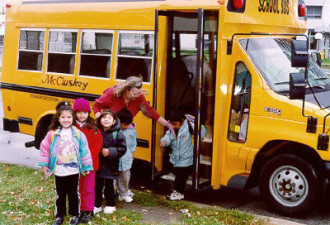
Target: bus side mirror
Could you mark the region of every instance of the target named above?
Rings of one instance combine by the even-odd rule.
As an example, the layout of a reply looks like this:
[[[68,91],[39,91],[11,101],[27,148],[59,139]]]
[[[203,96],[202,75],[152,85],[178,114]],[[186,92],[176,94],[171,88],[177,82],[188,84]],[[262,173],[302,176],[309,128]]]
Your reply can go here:
[[[321,67],[322,61],[321,54],[318,52],[313,52],[311,55],[313,59],[318,65],[319,66]]]
[[[304,99],[305,93],[305,85],[306,87],[305,78],[305,74],[303,73],[290,73],[290,83],[289,98],[292,99]]]
[[[307,67],[308,63],[308,56],[307,41],[303,40],[292,40],[291,51],[291,66],[294,67]]]

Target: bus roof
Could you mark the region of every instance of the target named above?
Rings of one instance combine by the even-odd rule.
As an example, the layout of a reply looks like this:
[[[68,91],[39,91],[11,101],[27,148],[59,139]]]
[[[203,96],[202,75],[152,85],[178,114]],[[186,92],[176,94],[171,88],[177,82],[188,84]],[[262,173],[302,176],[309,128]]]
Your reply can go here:
[[[154,21],[155,9],[167,11],[197,12],[198,7],[207,10],[218,10],[220,14],[219,29],[225,33],[250,32],[285,33],[304,33],[306,29],[306,18],[298,18],[298,0],[277,0],[271,1],[273,5],[267,5],[267,0],[253,1],[246,0],[245,12],[232,12],[228,11],[228,0],[122,0],[14,0],[9,3],[13,6],[7,10],[8,17],[6,23],[15,22],[18,27],[86,28],[109,29],[125,29],[154,30]],[[226,29],[220,27],[225,25]]]

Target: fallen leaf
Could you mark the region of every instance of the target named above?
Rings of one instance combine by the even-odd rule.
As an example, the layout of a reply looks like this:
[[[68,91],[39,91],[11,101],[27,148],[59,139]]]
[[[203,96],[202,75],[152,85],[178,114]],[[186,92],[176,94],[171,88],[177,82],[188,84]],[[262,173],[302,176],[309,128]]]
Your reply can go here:
[[[122,218],[124,222],[129,222],[130,220],[125,216],[122,217]]]

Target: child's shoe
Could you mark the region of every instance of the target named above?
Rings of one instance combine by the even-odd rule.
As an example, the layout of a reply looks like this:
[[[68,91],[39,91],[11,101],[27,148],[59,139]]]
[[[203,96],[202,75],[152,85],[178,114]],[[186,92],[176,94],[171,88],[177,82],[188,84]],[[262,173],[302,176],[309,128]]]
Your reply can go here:
[[[87,211],[80,211],[79,220],[80,222],[81,220],[84,216],[86,212]]]
[[[79,222],[84,223],[88,223],[93,217],[94,216],[93,211],[85,211],[83,216],[81,216]]]
[[[132,197],[133,198],[135,194],[130,190],[128,190],[128,196]]]
[[[103,212],[105,213],[103,214],[112,214],[115,210],[116,212],[116,207],[114,206],[115,207],[107,206],[105,207]]]
[[[54,225],[61,225],[63,223],[64,219],[63,217],[56,217],[53,223],[51,224]]]
[[[180,200],[184,199],[184,195],[176,191],[173,191],[170,196],[170,200]]]
[[[124,202],[129,203],[133,201],[133,198],[129,196],[120,196],[120,194],[118,198],[120,202],[121,201],[126,201]]]
[[[72,218],[71,216],[70,223],[72,225],[77,225],[79,222],[79,216],[73,216]]]
[[[98,213],[103,211],[102,207],[94,207],[94,211],[93,209],[94,214]]]

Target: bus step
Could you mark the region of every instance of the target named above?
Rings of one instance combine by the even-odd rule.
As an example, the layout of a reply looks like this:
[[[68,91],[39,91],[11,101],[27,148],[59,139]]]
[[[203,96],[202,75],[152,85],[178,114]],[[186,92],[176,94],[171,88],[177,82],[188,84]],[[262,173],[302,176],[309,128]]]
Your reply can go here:
[[[33,141],[28,141],[30,142],[25,142],[25,146],[26,148],[33,147],[35,146],[35,142]]]
[[[160,178],[167,180],[174,181],[175,179],[175,177],[173,173],[167,173],[169,174],[162,175]],[[205,178],[200,177],[199,180],[200,178],[200,186],[205,186],[202,184],[208,184],[206,183],[210,184],[210,180]],[[187,184],[190,185],[192,185],[192,176],[189,176],[188,181],[187,179]]]

